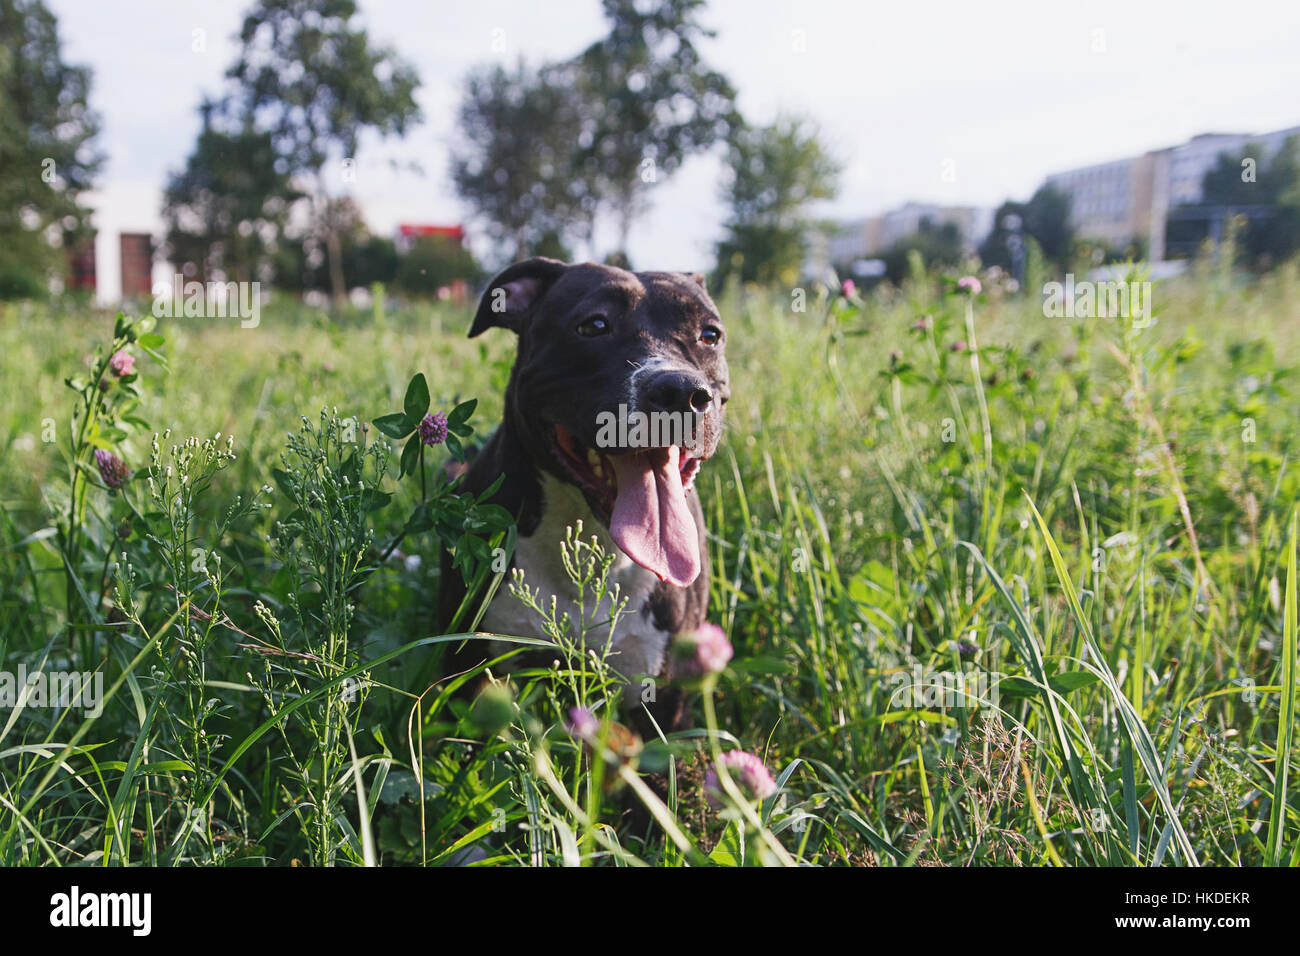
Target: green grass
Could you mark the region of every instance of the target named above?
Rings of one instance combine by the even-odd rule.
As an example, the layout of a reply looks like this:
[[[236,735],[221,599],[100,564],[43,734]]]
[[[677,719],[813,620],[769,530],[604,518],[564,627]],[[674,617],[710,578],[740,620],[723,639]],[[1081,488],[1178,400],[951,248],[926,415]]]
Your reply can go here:
[[[461,640],[435,629],[439,542],[455,541],[478,512],[440,485],[440,455],[399,482],[397,454],[368,422],[401,406],[409,379],[423,372],[437,410],[478,398],[471,423],[481,436],[497,421],[514,342],[506,332],[468,341],[469,309],[440,305],[331,319],[289,303],[268,305],[256,330],[232,320],[164,320],[137,354],[136,399],[115,382],[102,395],[110,414],[84,433],[137,471],[122,493],[105,490],[94,467],[72,469],[74,376],[94,404],[93,357],[107,358],[114,317],[70,306],[8,305],[0,315],[0,488],[0,669],[101,671],[107,701],[100,716],[24,703],[0,708],[0,864],[435,864],[471,858],[499,864],[1257,865],[1300,861],[1300,800],[1296,793],[1296,424],[1300,419],[1300,271],[1292,265],[1253,282],[1209,269],[1155,287],[1155,326],[1135,330],[1125,318],[1045,319],[1039,300],[993,288],[974,301],[923,274],[899,290],[849,302],[810,290],[805,312],[788,290],[733,290],[721,298],[733,379],[726,440],[699,480],[713,566],[710,614],[737,649],[729,669],[703,685],[692,730],[636,748],[609,721],[584,749],[562,727],[574,705],[611,715],[623,691],[603,662],[503,674],[475,701],[453,692],[475,675],[439,680],[441,653]],[[781,785],[776,797],[751,805],[726,782],[727,810],[704,800],[704,772],[732,747],[759,754]],[[482,586],[510,598],[512,583],[482,560],[499,543],[488,522],[461,542]],[[598,591],[603,556],[579,550],[578,569]],[[380,561],[422,499],[430,516]],[[936,700],[932,681],[968,677],[967,691]],[[165,428],[150,494],[151,437]],[[187,435],[217,442],[169,451]]]

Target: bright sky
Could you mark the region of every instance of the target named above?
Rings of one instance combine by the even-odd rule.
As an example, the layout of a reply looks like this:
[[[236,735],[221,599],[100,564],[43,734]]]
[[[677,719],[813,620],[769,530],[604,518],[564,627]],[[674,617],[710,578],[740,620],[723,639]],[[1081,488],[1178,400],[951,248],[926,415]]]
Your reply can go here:
[[[712,0],[703,20],[719,34],[702,46],[707,60],[730,77],[751,122],[768,122],[782,111],[811,115],[845,166],[840,197],[820,211],[842,219],[873,214],[909,200],[988,205],[1030,195],[1047,173],[1176,144],[1202,131],[1265,132],[1300,124],[1300,2],[1264,0],[1225,8],[1221,0],[1063,4],[1054,0],[1012,0],[881,3],[822,0]],[[220,90],[222,74],[236,55],[235,34],[247,4],[233,0],[46,0],[59,21],[67,59],[94,68],[92,102],[103,118],[102,146],[109,160],[96,195],[100,298],[118,295],[118,231],[160,231],[161,191],[168,173],[179,170],[195,144],[200,96]],[[604,32],[599,0],[496,0],[412,2],[360,0],[361,14],[372,35],[415,65],[424,84],[417,94],[426,120],[403,141],[365,143],[353,189],[374,232],[389,234],[398,222],[459,222],[469,213],[452,192],[447,166],[462,75],[475,64],[523,56],[531,62],[571,56]],[[635,268],[707,269],[725,211],[717,195],[722,166],[717,153],[695,159],[654,187],[652,210],[634,230],[629,249]],[[609,228],[598,229],[595,254],[604,255],[615,237]],[[392,171],[392,160],[420,162],[423,173]]]

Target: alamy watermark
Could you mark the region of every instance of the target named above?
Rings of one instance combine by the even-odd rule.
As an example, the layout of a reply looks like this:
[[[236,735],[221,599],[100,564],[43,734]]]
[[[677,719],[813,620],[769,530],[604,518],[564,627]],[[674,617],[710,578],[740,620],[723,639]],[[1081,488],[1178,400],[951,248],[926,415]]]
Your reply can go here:
[[[38,708],[81,708],[87,717],[98,718],[103,712],[103,672],[49,671],[40,670],[29,672],[25,664],[20,664],[17,673],[0,670],[0,709],[11,709],[18,706]]]
[[[694,447],[696,414],[691,413],[660,411],[653,412],[629,411],[627,404],[619,404],[617,413],[605,410],[598,414],[596,420],[597,427],[596,446],[600,448],[663,448],[674,445],[685,448]]]
[[[1044,316],[1051,318],[1094,318],[1115,317],[1133,319],[1132,326],[1136,329],[1147,328],[1151,323],[1151,282],[1104,280],[1100,281],[1078,280],[1069,272],[1063,282],[1050,281],[1043,285],[1044,302],[1043,306]]]
[[[57,928],[128,928],[135,937],[149,936],[151,932],[152,895],[148,892],[108,892],[82,891],[74,883],[67,892],[53,894],[50,899],[51,910],[49,920],[51,926]]]
[[[151,314],[158,318],[240,318],[242,328],[256,328],[260,323],[261,290],[259,282],[186,282],[183,275],[175,274],[172,283],[158,283],[153,288],[154,300]]]

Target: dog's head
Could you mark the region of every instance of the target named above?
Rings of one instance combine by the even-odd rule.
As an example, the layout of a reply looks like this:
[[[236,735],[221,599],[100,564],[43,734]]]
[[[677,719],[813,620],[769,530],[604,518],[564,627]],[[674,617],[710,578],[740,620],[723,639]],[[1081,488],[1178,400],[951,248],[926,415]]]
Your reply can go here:
[[[723,323],[698,274],[633,271],[595,264],[568,265],[553,259],[533,258],[507,268],[488,285],[470,331],[471,338],[492,327],[509,328],[518,334],[518,352],[507,396],[507,419],[536,464],[581,489],[594,514],[607,524],[616,543],[630,558],[672,584],[684,586],[694,581],[701,567],[697,530],[686,501],[702,462],[713,456],[721,435],[723,408],[730,395]]]

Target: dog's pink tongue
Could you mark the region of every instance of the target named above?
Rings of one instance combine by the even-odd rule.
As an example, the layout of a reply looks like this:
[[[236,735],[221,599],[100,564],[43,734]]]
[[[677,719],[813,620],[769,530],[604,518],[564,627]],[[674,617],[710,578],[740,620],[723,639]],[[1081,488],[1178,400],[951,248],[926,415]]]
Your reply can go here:
[[[687,586],[697,578],[701,569],[697,529],[686,500],[679,470],[679,448],[673,448],[611,456],[617,475],[617,493],[610,521],[610,531],[615,542],[636,564],[653,572],[661,579],[677,586]]]

